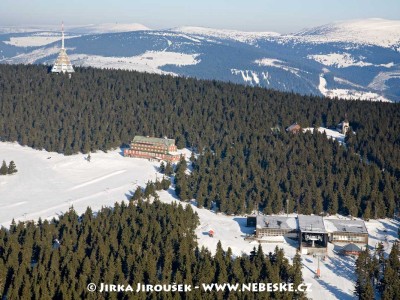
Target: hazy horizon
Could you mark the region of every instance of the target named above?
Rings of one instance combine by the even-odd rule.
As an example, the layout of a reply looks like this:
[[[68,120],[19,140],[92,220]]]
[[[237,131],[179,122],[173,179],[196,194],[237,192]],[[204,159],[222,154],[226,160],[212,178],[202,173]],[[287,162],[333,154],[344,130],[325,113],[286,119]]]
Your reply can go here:
[[[361,2],[357,0],[337,1],[328,2],[317,0],[300,1],[292,0],[283,0],[278,3],[271,0],[241,1],[233,0],[229,1],[223,0],[216,2],[205,0],[200,3],[195,3],[179,0],[173,0],[166,3],[160,0],[138,1],[133,3],[117,0],[111,4],[107,1],[86,0],[85,2],[74,0],[63,2],[56,0],[43,0],[39,2],[26,0],[1,0],[0,5],[0,26],[57,26],[63,20],[67,27],[109,23],[138,23],[153,29],[164,29],[185,26],[194,26],[245,31],[272,31],[280,33],[289,33],[334,22],[352,20],[375,18],[394,20],[400,20],[400,1],[394,0],[365,0]]]
[[[339,20],[311,25],[306,27],[302,27],[292,31],[286,32],[280,32],[272,30],[264,29],[266,30],[243,30],[238,28],[216,27],[198,25],[184,24],[176,26],[171,26],[155,28],[150,27],[146,24],[134,22],[129,23],[115,22],[94,23],[78,24],[69,24],[64,21],[60,21],[60,23],[56,24],[26,24],[10,25],[4,24],[0,25],[0,27],[7,28],[14,28],[21,29],[25,28],[30,29],[44,30],[55,31],[59,31],[61,27],[61,22],[64,22],[65,31],[73,31],[74,28],[89,26],[96,26],[106,24],[121,24],[119,25],[129,24],[133,25],[134,24],[142,25],[150,30],[164,30],[182,27],[199,27],[217,29],[224,30],[234,30],[246,32],[275,32],[281,34],[287,34],[300,32],[300,31],[328,24],[340,22],[353,21],[372,19],[382,19],[384,18],[365,18],[363,19],[359,19]],[[385,19],[391,21],[400,21],[400,17],[399,19]]]

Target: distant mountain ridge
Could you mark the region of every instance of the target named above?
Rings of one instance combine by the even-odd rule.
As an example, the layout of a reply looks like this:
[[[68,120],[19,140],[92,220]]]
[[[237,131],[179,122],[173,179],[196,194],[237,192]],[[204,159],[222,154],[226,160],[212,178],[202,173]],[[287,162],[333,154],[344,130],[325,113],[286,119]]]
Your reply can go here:
[[[398,51],[400,51],[400,21],[386,20],[385,19],[373,18],[373,19],[339,22],[321,26],[299,32],[295,36],[304,38],[305,41],[310,42],[326,43],[329,42],[340,42],[364,45],[370,45],[396,49]]]
[[[286,35],[273,32],[248,32],[198,27],[182,27],[163,30],[152,30],[140,24],[109,24],[67,27],[66,45],[68,53],[74,65],[134,70],[163,74],[170,74],[207,79],[214,79],[295,92],[353,99],[388,101],[400,101],[400,21],[379,19],[367,19],[332,23]],[[0,63],[39,63],[52,64],[58,54],[60,33],[54,31],[34,28],[18,29],[1,27],[0,32]]]

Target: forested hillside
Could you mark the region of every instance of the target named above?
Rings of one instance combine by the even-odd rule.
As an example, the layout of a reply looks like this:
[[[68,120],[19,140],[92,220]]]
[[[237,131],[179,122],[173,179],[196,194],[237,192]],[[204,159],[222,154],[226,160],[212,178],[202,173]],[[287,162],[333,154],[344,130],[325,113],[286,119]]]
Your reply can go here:
[[[400,270],[400,250],[399,243],[395,241],[388,257],[385,257],[384,245],[381,242],[376,248],[374,252],[372,252],[367,249],[361,253],[356,262],[356,266],[355,270],[357,277],[355,288],[355,292],[359,299],[371,300],[376,299],[376,295],[379,293],[382,300],[400,299],[400,282],[399,278]]]
[[[49,74],[45,66],[16,66],[0,65],[0,135],[3,140],[17,141],[23,145],[71,154],[79,151],[86,152],[100,149],[105,150],[128,143],[135,135],[166,136],[176,138],[178,147],[191,147],[201,154],[193,164],[194,169],[190,176],[183,174],[176,176],[180,199],[198,198],[201,206],[209,207],[214,201],[222,211],[228,213],[249,212],[256,208],[271,212],[281,212],[288,198],[290,209],[303,213],[339,212],[368,218],[373,217],[391,216],[399,205],[400,185],[400,113],[399,104],[346,101],[338,101],[225,83],[146,74],[134,72],[77,68],[71,79],[62,75]],[[347,146],[342,146],[320,134],[307,133],[295,135],[285,132],[285,128],[295,122],[303,126],[333,126],[340,122],[346,114],[355,133],[346,138]]]
[[[276,248],[274,253],[263,253],[261,247],[255,249],[251,255],[233,258],[231,250],[224,251],[219,244],[213,257],[207,249],[198,249],[194,230],[198,224],[198,218],[189,205],[184,208],[180,205],[166,204],[156,201],[152,204],[140,200],[137,204],[117,204],[112,208],[103,208],[95,217],[89,207],[83,216],[78,216],[72,209],[53,222],[39,221],[37,225],[30,222],[15,224],[8,230],[4,228],[0,229],[0,299],[201,299],[260,299],[261,294],[249,292],[205,292],[201,289],[194,289],[190,292],[183,293],[175,292],[136,292],[137,284],[183,284],[198,285],[212,283],[277,283],[281,282],[294,283],[295,288],[302,282],[300,255],[296,255],[291,266],[285,257],[283,251]],[[95,283],[100,289],[100,283],[126,285],[130,284],[135,292],[118,293],[90,292],[86,289],[89,283]],[[305,299],[303,292],[264,292],[261,299]]]

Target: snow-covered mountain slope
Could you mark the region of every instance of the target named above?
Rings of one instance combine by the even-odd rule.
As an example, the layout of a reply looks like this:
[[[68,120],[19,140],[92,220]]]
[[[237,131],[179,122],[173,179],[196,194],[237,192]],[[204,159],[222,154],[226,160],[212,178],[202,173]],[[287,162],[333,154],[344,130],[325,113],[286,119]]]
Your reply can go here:
[[[214,79],[270,88],[279,90],[352,99],[400,101],[400,74],[399,21],[392,21],[377,19],[337,23],[310,29],[293,35],[282,35],[271,32],[245,32],[195,27],[184,27],[166,30],[148,30],[144,25],[130,24],[106,24],[94,26],[68,27],[66,45],[68,54],[75,65],[123,69],[194,77],[202,79]],[[59,33],[46,30],[40,31],[10,33],[3,28],[7,33],[0,34],[0,63],[39,63],[52,64],[57,56],[57,50],[60,46]]]
[[[255,44],[258,39],[273,37],[277,37],[281,34],[274,32],[246,32],[234,30],[221,29],[217,29],[201,27],[196,27],[184,26],[186,27],[181,27],[173,29],[173,31],[185,33],[193,35],[197,35],[209,37],[215,37],[221,39],[229,39],[251,44]]]
[[[310,42],[324,43],[339,42],[366,45],[371,45],[389,48],[396,48],[400,52],[400,21],[396,20],[389,20],[374,18],[373,19],[359,20],[354,21],[338,22],[314,28],[297,33],[295,36],[300,37],[305,41]]]
[[[101,24],[92,24],[84,26],[72,26],[66,29],[78,33],[90,34],[88,33],[95,34],[108,33],[121,32],[125,32],[145,30],[150,30],[149,28],[141,24],[135,23],[105,23]]]

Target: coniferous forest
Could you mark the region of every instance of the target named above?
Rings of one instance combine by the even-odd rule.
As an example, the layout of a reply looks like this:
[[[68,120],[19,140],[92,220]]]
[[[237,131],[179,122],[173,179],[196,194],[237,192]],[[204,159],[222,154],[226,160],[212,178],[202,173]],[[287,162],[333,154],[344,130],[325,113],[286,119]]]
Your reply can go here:
[[[218,291],[206,292],[201,289],[193,289],[189,292],[136,292],[137,284],[184,284],[198,285],[212,283],[293,283],[296,288],[302,282],[300,254],[295,256],[292,264],[289,264],[282,250],[277,249],[272,253],[263,253],[262,248],[255,249],[251,254],[233,259],[231,249],[224,251],[219,243],[214,256],[204,248],[198,249],[194,230],[198,225],[198,218],[189,205],[164,204],[156,200],[151,204],[147,201],[139,200],[136,205],[131,201],[128,205],[116,203],[113,208],[103,208],[95,217],[89,207],[83,215],[78,216],[73,209],[51,222],[39,220],[37,224],[30,222],[12,224],[9,230],[4,228],[0,229],[0,299],[11,299],[208,299],[305,299],[304,292],[277,292],[265,293]],[[131,285],[135,292],[88,292],[87,285],[94,282],[99,288],[101,282],[115,284]]]
[[[185,200],[195,197],[201,206],[209,208],[214,202],[222,212],[232,214],[260,209],[267,213],[282,211],[289,200],[289,210],[306,214],[323,212],[374,218],[392,215],[399,206],[400,184],[400,113],[399,104],[352,101],[339,101],[213,81],[206,81],[125,71],[77,68],[71,79],[66,76],[51,74],[45,66],[18,66],[0,65],[0,127],[2,139],[41,149],[69,154],[108,149],[128,144],[135,135],[164,136],[175,138],[179,148],[190,147],[202,154],[193,160],[193,171],[190,176],[181,172],[175,177],[180,199]],[[290,134],[284,129],[296,121],[303,127],[335,126],[346,117],[350,120],[351,132],[346,138],[345,147],[321,134],[302,133]]]
[[[361,253],[356,262],[356,267],[355,271],[357,278],[355,288],[355,293],[359,299],[368,300],[372,300],[376,298],[376,292],[380,295],[382,300],[400,299],[400,281],[399,277],[400,271],[400,250],[399,243],[395,242],[388,257],[385,258],[384,247],[381,242],[372,254],[368,249],[367,249]]]

